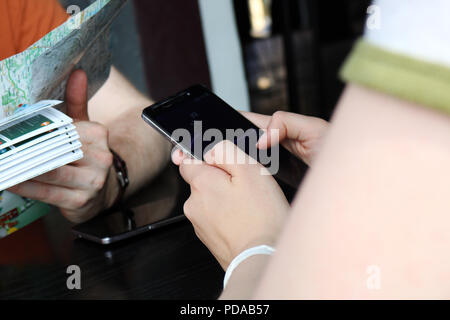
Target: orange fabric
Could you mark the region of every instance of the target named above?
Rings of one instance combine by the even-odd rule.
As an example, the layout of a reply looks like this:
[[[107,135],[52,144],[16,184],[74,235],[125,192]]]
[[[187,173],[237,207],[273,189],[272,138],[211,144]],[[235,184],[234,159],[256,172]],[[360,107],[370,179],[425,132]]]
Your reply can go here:
[[[60,25],[67,20],[68,16],[57,0],[0,0],[0,61],[18,53],[22,52],[45,35]]]
[[[54,29],[66,21],[68,16],[57,0],[0,0],[0,61],[23,51]],[[45,261],[51,258],[51,250],[45,235],[45,227],[42,218],[15,233],[0,240],[0,252],[6,253],[0,259],[0,264],[13,263],[22,263],[32,261],[41,260]]]

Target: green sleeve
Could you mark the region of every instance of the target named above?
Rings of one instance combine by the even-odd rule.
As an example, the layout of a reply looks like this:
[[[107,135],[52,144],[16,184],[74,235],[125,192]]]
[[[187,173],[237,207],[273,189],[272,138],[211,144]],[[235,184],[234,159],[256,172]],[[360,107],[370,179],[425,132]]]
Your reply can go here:
[[[379,91],[425,106],[437,109],[450,114],[450,68],[437,64],[427,62],[404,55],[391,52],[371,44],[363,40],[359,40],[356,44],[352,52],[342,67],[340,74],[341,79],[347,82],[358,84]]]

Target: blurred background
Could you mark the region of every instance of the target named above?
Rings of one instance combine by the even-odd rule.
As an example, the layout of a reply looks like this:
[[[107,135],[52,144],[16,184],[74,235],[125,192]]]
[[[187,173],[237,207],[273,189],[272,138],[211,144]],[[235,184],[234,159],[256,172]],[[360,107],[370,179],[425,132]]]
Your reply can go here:
[[[353,43],[362,34],[370,0],[338,0],[334,1],[316,0],[129,0],[118,18],[114,21],[111,45],[114,65],[132,81],[136,87],[156,101],[199,82],[205,84],[235,108],[267,114],[280,110],[290,111],[329,119],[344,86],[337,76],[340,67],[351,49]],[[64,7],[75,4],[83,9],[94,0],[60,0]]]

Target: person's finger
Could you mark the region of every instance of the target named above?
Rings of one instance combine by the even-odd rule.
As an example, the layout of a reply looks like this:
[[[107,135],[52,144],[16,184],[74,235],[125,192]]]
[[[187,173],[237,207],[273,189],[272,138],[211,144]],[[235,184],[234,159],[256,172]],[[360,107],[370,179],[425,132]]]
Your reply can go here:
[[[184,154],[182,150],[177,147],[174,147],[171,154],[171,159],[174,164],[178,166],[188,157],[186,154]]]
[[[75,70],[69,77],[67,83],[65,96],[67,111],[68,116],[72,118],[76,121],[85,121],[89,120],[87,108],[88,102],[88,81],[86,73],[82,70]]]
[[[64,188],[30,180],[15,186],[8,189],[8,191],[23,197],[51,204],[63,209],[72,210],[82,207],[88,200],[88,195],[82,192],[82,191]]]
[[[191,190],[191,194],[187,200],[185,202],[183,206],[183,211],[188,220],[195,226],[195,224],[197,221],[196,217],[196,213],[200,212],[201,206],[200,208],[200,203],[196,200],[197,198],[195,194],[195,190]]]
[[[270,122],[271,118],[271,116],[264,115],[251,112],[240,111],[240,113],[244,116],[254,124],[258,127],[262,129],[266,129],[268,126]]]
[[[100,190],[104,186],[106,178],[104,171],[96,172],[96,168],[78,167],[70,165],[67,165],[51,171],[32,179],[32,181],[44,183],[50,185],[72,189],[85,190],[91,190],[89,189]]]
[[[207,164],[217,167],[223,170],[231,176],[234,177],[250,173],[251,174],[260,174],[263,168],[256,160],[252,158],[230,141],[224,140],[215,145],[212,149],[205,154],[204,158]]]
[[[204,187],[209,187],[213,184],[221,183],[219,182],[224,181],[229,181],[230,176],[223,171],[215,167],[199,161],[193,161],[190,159],[184,159],[179,166],[179,170],[182,177],[191,187],[196,189],[200,189]]]
[[[274,113],[264,135],[260,137],[257,146],[261,149],[265,149],[277,144],[286,139],[291,139],[297,141],[302,141],[307,140],[310,136],[315,134],[327,125],[327,122],[321,119],[287,112],[277,111],[279,112]]]

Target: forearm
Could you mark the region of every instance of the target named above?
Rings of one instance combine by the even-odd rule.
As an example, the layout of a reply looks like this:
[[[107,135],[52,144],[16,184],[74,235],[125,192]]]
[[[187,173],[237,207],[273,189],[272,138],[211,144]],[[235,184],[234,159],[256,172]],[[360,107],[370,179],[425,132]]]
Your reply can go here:
[[[126,195],[132,194],[153,178],[167,164],[170,153],[170,144],[153,129],[141,119],[141,113],[144,108],[152,104],[151,100],[138,91],[114,68],[112,68],[110,77],[102,89],[89,101],[89,111],[91,120],[103,123],[109,130],[109,146],[124,159],[127,164],[130,183]],[[115,173],[112,168],[108,184],[109,191],[113,199],[118,189],[115,179]]]
[[[291,214],[277,246],[277,254],[268,267],[261,285],[256,292],[255,298],[416,298],[444,297],[449,288],[446,281],[450,264],[447,253],[450,247],[450,203],[448,199],[448,186],[450,179],[450,118],[444,114],[359,87],[349,86],[340,102],[322,150],[308,175],[294,204]],[[380,277],[378,282],[371,282],[371,276]]]
[[[233,272],[226,287],[219,299],[226,300],[241,300],[250,299],[253,295],[265,269],[269,261],[270,257],[269,255],[256,255],[250,257],[241,263]]]
[[[109,130],[109,146],[124,159],[127,164],[128,172],[130,183],[125,196],[131,195],[149,182],[167,165],[170,155],[171,145],[160,135],[140,118],[142,108],[136,108],[123,114],[123,120],[120,126],[114,125],[108,126]],[[111,176],[113,177],[113,184],[117,184],[115,180],[116,175],[112,168]],[[115,194],[113,189],[111,194]]]

